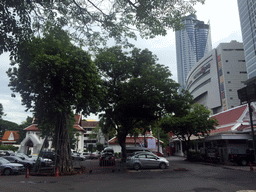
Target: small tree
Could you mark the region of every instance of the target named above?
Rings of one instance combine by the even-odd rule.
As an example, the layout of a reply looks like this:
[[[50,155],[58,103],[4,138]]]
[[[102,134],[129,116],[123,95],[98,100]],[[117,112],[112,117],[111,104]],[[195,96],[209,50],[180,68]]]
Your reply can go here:
[[[174,114],[165,115],[162,119],[161,122],[161,126],[165,132],[171,132],[177,136],[180,140],[184,141],[186,154],[188,154],[190,146],[190,139],[192,135],[199,137],[202,137],[209,134],[210,131],[214,129],[218,124],[216,119],[209,118],[209,116],[211,112],[202,105],[196,103],[192,105],[190,109],[185,111],[183,116],[178,116]]]

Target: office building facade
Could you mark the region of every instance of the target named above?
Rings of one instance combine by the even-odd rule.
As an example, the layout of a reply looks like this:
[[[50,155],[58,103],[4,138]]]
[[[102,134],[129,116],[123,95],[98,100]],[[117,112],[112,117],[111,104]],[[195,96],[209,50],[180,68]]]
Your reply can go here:
[[[186,89],[192,94],[194,98],[194,102],[202,104],[210,110],[215,114],[232,108],[240,105],[240,100],[238,99],[237,90],[244,87],[244,82],[248,79],[247,74],[245,61],[244,54],[243,44],[235,41],[231,41],[230,43],[223,43],[219,44],[217,48],[210,51],[204,57],[200,59],[192,69],[188,75]]]
[[[256,1],[254,0],[238,0],[238,6],[240,19],[241,29],[244,47],[244,51],[248,76],[248,80],[254,77],[256,77]]]
[[[183,23],[185,27],[183,30],[177,31],[175,32],[176,46],[176,50],[178,82],[181,86],[181,88],[185,88],[186,80],[188,74],[192,68],[196,63],[198,61],[209,51],[212,49],[211,37],[210,30],[210,25],[198,20],[197,19],[195,15],[188,15],[183,21]]]

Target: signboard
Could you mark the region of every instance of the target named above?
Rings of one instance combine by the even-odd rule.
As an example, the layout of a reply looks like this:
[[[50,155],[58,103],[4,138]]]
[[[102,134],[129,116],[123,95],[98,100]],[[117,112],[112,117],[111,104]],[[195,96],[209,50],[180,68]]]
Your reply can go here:
[[[156,147],[156,142],[155,138],[151,138],[153,139],[149,139],[147,140],[148,144],[148,149],[155,149]]]

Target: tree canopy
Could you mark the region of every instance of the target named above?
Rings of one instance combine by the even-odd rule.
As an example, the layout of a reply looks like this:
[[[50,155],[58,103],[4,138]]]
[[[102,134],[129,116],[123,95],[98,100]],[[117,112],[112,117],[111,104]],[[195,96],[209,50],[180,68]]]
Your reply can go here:
[[[10,65],[14,66],[7,71],[10,81],[9,85],[14,92],[20,93],[22,100],[22,104],[26,106],[27,110],[31,109],[36,117],[39,129],[46,133],[53,132],[55,148],[57,155],[57,166],[59,166],[61,172],[69,172],[72,168],[70,157],[70,145],[68,133],[68,127],[73,128],[73,111],[80,112],[86,116],[97,111],[99,107],[99,100],[101,93],[101,81],[96,67],[92,61],[90,55],[86,52],[72,44],[66,32],[57,27],[51,29],[45,33],[43,37],[35,37],[30,41],[24,42],[22,47],[16,56],[16,61]]]
[[[175,135],[181,140],[185,142],[185,150],[188,152],[190,144],[190,139],[192,135],[199,137],[203,137],[206,135],[208,135],[211,130],[215,129],[215,128],[218,124],[217,120],[215,119],[209,118],[211,111],[207,109],[201,104],[196,103],[192,105],[191,104],[190,108],[185,109],[185,110],[182,116],[180,112],[178,115],[174,114],[168,114],[164,116],[161,120],[161,125],[160,125],[165,132],[171,132]]]
[[[48,22],[70,29],[70,35],[81,43],[90,47],[96,47],[101,43],[105,43],[109,38],[113,38],[117,43],[128,44],[128,38],[136,38],[137,31],[143,37],[147,37],[151,38],[157,35],[166,35],[166,31],[171,28],[176,30],[182,28],[181,21],[184,16],[190,14],[195,13],[193,6],[197,3],[204,3],[205,0],[190,0],[184,1],[162,0],[141,0],[137,1],[127,0],[110,1],[72,0],[2,0],[0,3],[1,16],[0,14],[0,54],[4,51],[17,51],[19,42],[32,38],[35,33],[39,33],[41,28]]]
[[[134,128],[141,128],[142,124],[144,129],[151,124],[150,123],[159,118],[159,114],[164,110],[168,102],[173,99],[173,95],[177,92],[179,85],[171,79],[171,74],[168,68],[156,63],[157,59],[148,49],[142,50],[135,48],[129,52],[122,51],[121,47],[114,47],[102,49],[96,57],[95,62],[98,68],[103,81],[103,85],[106,90],[103,101],[101,104],[103,113],[101,117],[104,123],[101,123],[104,129],[114,128],[117,133],[118,142],[122,148],[122,153],[126,158],[125,143],[125,139],[128,133],[132,132]]]

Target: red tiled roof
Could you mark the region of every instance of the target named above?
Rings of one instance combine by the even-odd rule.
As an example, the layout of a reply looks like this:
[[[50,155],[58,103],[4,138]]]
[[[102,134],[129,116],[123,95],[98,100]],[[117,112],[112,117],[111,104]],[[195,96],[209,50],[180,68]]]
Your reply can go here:
[[[2,141],[8,141],[8,139],[11,133],[13,133],[14,138],[14,142],[15,141],[19,140],[19,131],[5,131],[5,132],[2,138]]]
[[[38,127],[37,128],[37,124],[33,124],[24,129],[26,131],[40,131]]]
[[[99,121],[82,121],[81,124],[82,127],[85,128],[95,128],[99,123]]]
[[[220,124],[217,126],[227,125],[225,124],[235,123],[242,115],[246,109],[247,107],[247,105],[241,105],[241,106],[234,108],[230,109],[230,110],[219,113],[215,115],[212,115],[211,118],[216,118],[218,120],[218,124]]]
[[[80,125],[79,125],[73,125],[74,128],[81,132],[87,133],[86,132]]]
[[[229,132],[233,126],[227,126],[229,127],[220,128],[213,130],[210,131],[210,135],[217,134],[218,133]]]
[[[75,124],[80,124],[80,123],[82,116],[83,115],[76,114],[75,117],[76,121]]]

